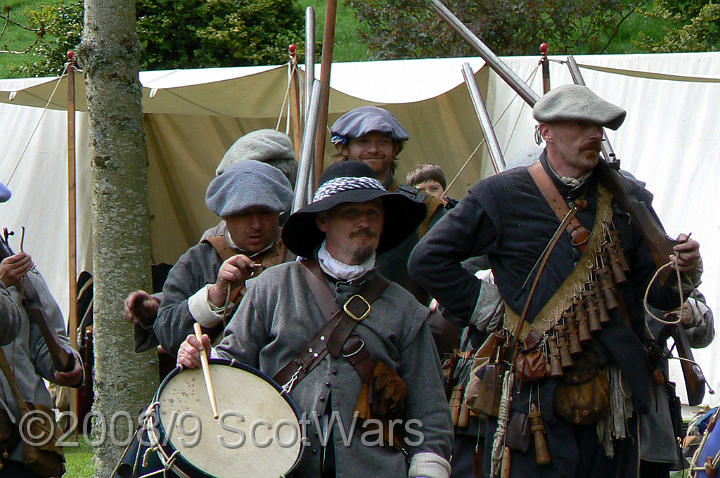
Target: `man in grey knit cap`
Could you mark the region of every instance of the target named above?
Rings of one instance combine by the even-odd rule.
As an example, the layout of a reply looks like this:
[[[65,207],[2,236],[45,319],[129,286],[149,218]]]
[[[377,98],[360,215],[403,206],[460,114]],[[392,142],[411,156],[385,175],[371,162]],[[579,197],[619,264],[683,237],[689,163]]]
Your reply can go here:
[[[236,163],[250,160],[265,163],[278,169],[287,179],[291,185],[294,183],[297,171],[297,163],[290,138],[286,134],[270,129],[261,129],[247,134],[238,139],[226,152],[216,170],[216,175],[221,177],[222,173]],[[127,298],[125,302],[125,317],[134,323],[135,351],[141,352],[158,345],[158,341],[153,330],[159,307],[163,299],[162,293],[151,295],[144,291],[134,291]],[[200,240],[205,241],[217,236],[225,236],[227,228],[222,215],[219,224],[205,231]],[[244,176],[242,185],[249,196],[260,196],[264,193],[248,185],[248,176]]]

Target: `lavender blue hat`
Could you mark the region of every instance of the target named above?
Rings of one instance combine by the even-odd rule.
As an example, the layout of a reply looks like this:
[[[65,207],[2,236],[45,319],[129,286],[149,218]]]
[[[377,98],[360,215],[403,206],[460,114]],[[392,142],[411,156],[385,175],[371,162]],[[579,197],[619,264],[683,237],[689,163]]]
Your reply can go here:
[[[10,199],[11,195],[11,191],[2,183],[0,183],[0,203],[5,202]]]
[[[425,203],[414,201],[403,194],[386,191],[375,178],[373,170],[361,161],[341,161],[330,166],[321,174],[320,185],[314,196],[312,203],[292,214],[283,228],[282,235],[283,242],[292,252],[301,257],[312,257],[316,248],[324,241],[325,235],[317,226],[315,220],[317,213],[329,210],[338,205],[345,203],[358,203],[367,202],[378,198],[382,199],[385,215],[384,224],[377,250],[378,254],[396,247],[408,236],[416,230],[427,214]]]
[[[209,209],[219,216],[224,218],[232,216],[252,206],[261,206],[280,213],[290,211],[293,197],[292,189],[288,180],[279,169],[262,162],[250,160],[251,161],[242,161],[229,166],[221,175],[214,178],[209,184],[206,194],[206,204]]]
[[[346,113],[333,123],[331,130],[331,141],[335,144],[346,144],[349,139],[359,138],[366,135],[371,132],[376,132],[388,134],[395,140],[404,141],[409,139],[409,134],[392,113],[385,109],[373,106],[366,106],[356,108]]]
[[[539,99],[533,108],[533,116],[539,123],[547,123],[555,121],[574,120],[585,121],[615,130],[623,123],[626,115],[625,110],[602,99],[585,86],[572,84],[556,87]]]

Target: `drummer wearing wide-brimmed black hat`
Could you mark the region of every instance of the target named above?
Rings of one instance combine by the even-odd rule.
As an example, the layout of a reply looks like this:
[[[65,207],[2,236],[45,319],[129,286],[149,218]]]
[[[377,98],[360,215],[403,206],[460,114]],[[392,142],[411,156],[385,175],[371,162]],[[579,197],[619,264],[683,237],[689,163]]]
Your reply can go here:
[[[216,348],[217,355],[253,366],[290,388],[290,395],[306,422],[307,445],[296,469],[288,477],[365,477],[369,471],[382,470],[383,478],[427,477],[448,478],[452,428],[447,402],[443,392],[439,362],[430,331],[425,321],[429,310],[417,302],[404,288],[380,278],[375,268],[376,253],[392,248],[414,230],[425,215],[424,206],[398,194],[386,191],[374,177],[369,167],[356,161],[334,164],[324,172],[314,202],[292,215],[283,229],[283,241],[291,251],[306,259],[272,267],[248,285],[247,293],[225,331],[225,338]],[[354,323],[350,337],[339,341],[340,353],[333,353],[337,328],[324,335],[329,316],[343,305],[353,308],[349,299],[359,294],[370,303],[368,315]],[[369,417],[386,427],[388,416],[374,407],[383,403],[402,424],[394,429],[398,442],[410,456],[410,471],[406,469],[405,454],[398,448],[380,443],[378,434],[363,437]],[[200,367],[200,343],[191,335],[181,346],[177,361],[188,368]],[[296,363],[309,350],[322,358],[303,369],[299,379]],[[369,389],[373,405],[360,392]],[[385,368],[382,380],[376,380],[379,368]],[[329,418],[329,431],[319,425]],[[318,292],[318,286],[327,296],[325,301]]]

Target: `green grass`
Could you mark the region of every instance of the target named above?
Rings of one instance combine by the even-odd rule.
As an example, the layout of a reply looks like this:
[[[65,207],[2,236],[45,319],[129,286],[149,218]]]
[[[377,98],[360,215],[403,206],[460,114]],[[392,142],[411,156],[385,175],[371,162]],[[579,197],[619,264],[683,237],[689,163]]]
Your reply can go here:
[[[31,45],[35,38],[35,33],[24,29],[13,24],[9,24],[5,32],[0,39],[0,50],[7,51],[23,51]],[[36,11],[47,5],[59,5],[65,3],[64,0],[7,0],[1,5],[10,7],[10,18],[20,24],[28,26],[30,23],[26,17],[27,12],[34,10]],[[5,78],[10,77],[8,70],[8,65],[21,65],[28,55],[23,55],[7,53],[0,53],[0,78]]]
[[[77,438],[78,446],[66,446],[64,449],[66,460],[66,472],[64,476],[70,478],[92,478],[94,474],[94,468],[92,463],[93,449],[82,435]]]
[[[344,0],[338,0],[336,20],[335,40],[333,52],[333,61],[341,62],[356,61],[366,61],[369,57],[369,53],[367,47],[359,42],[357,30],[360,24],[355,17],[352,8],[346,6]],[[316,42],[321,43],[324,34],[325,12],[326,0],[310,0],[302,4],[314,7],[316,19]]]

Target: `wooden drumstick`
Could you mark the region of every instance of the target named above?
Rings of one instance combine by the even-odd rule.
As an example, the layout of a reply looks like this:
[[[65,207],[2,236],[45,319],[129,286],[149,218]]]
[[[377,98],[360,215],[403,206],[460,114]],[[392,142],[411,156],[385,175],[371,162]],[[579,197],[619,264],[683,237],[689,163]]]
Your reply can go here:
[[[208,358],[202,345],[202,331],[199,322],[194,322],[194,331],[197,338],[200,343],[201,361],[204,378],[208,395],[212,409],[214,418],[217,419],[219,416],[217,405],[215,392],[211,376]]]

